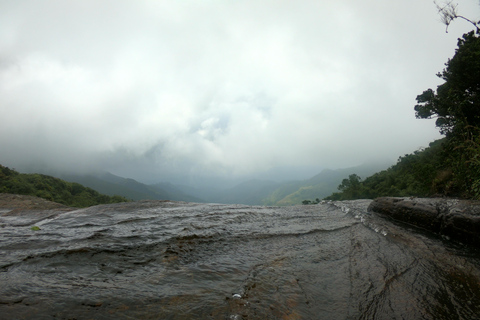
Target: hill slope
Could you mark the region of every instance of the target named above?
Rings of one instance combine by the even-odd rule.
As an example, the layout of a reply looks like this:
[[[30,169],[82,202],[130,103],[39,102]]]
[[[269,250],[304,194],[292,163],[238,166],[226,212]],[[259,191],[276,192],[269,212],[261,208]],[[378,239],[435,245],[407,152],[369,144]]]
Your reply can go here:
[[[254,205],[259,205],[263,204],[264,199],[279,186],[279,183],[271,181],[263,180],[249,180],[238,185],[230,189],[226,190],[219,194],[217,202],[222,203]]]
[[[350,174],[357,173],[362,176],[368,176],[389,166],[386,162],[380,162],[378,163],[371,163],[355,167],[339,169],[335,170],[325,169],[320,173],[310,179],[302,181],[295,181],[284,183],[278,188],[272,192],[269,196],[264,199],[263,204],[268,205],[292,205],[301,204],[304,199],[321,199],[333,193],[344,177]]]
[[[367,178],[363,181],[354,175],[346,176],[339,187],[340,192],[334,193],[325,199],[332,200],[347,200],[354,199],[373,198],[385,196],[403,197],[408,196],[419,196],[424,197],[436,195],[459,196],[458,191],[454,190],[453,177],[452,171],[445,159],[445,154],[443,151],[444,138],[430,143],[429,148],[400,157],[397,163],[386,170],[378,172]]]
[[[129,201],[125,198],[117,195],[110,196],[101,194],[97,191],[77,183],[68,182],[54,177],[41,174],[23,174],[4,166],[0,165],[0,193],[6,193],[28,195],[35,196],[66,205],[76,207],[86,207],[99,204],[115,203]]]
[[[145,199],[158,200],[188,201],[191,202],[203,202],[202,200],[184,193],[171,184],[167,183],[162,183],[151,185],[147,185],[139,182],[133,179],[120,177],[106,172],[107,173],[84,175],[64,175],[60,176],[65,180],[80,183],[108,195],[112,195],[117,194],[133,200],[141,200]]]

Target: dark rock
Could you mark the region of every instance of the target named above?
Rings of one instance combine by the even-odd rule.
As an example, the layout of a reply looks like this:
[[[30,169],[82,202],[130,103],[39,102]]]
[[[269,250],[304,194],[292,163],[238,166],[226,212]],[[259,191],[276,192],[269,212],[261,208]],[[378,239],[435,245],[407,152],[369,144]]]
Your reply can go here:
[[[372,211],[382,216],[388,217],[394,220],[431,231],[442,236],[446,236],[464,243],[480,247],[480,201],[436,198],[405,198],[384,197],[373,200],[367,211]]]

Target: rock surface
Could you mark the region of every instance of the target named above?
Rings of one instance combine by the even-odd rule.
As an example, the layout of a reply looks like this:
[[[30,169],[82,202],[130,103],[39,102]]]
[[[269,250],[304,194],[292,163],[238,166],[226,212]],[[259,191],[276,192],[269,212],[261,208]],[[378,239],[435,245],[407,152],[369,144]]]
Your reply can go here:
[[[59,215],[59,214],[75,210],[76,208],[69,207],[64,205],[33,196],[13,194],[4,193],[0,193],[0,217],[1,221],[12,220],[16,221],[12,223],[12,225],[21,226],[27,226],[48,218],[52,218]],[[4,223],[0,223],[0,227],[2,227]]]
[[[4,193],[0,193],[0,208],[4,211],[13,211],[18,212],[24,210],[49,210],[53,209],[70,210],[75,209],[64,205],[37,197],[33,196],[14,194]]]
[[[372,211],[393,220],[428,230],[437,234],[468,244],[480,247],[480,201],[450,199],[436,198],[406,198],[382,197],[374,200],[368,208],[368,211]]]
[[[397,224],[367,210],[372,200],[334,201],[308,206],[273,207],[175,202],[151,200],[103,205],[79,209],[66,207],[33,197],[0,194],[0,319],[346,319],[424,319],[428,320],[477,319],[480,312],[480,256],[477,248],[466,245],[456,245]],[[424,210],[427,222],[435,210]]]

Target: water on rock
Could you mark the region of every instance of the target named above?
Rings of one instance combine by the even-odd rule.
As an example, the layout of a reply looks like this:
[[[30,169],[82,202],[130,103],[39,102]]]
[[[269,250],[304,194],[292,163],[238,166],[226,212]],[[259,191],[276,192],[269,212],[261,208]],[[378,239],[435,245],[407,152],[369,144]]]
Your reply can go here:
[[[305,206],[271,207],[148,201],[97,206],[78,210],[51,207],[46,210],[1,208],[0,216],[0,318],[5,319],[476,319],[480,318],[480,256],[477,249],[443,239],[438,236],[398,226],[367,211],[370,200],[357,200]]]

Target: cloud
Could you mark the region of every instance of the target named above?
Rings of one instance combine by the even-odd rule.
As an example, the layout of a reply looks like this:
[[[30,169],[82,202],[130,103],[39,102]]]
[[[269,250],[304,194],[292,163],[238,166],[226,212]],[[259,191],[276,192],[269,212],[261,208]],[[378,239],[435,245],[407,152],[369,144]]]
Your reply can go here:
[[[0,13],[0,109],[3,115],[0,119],[0,163],[19,168],[31,162],[44,163],[65,170],[103,169],[144,179],[160,180],[180,174],[230,176],[240,176],[280,166],[316,165],[333,168],[354,165],[375,157],[395,159],[439,137],[433,122],[416,120],[413,109],[416,95],[440,83],[435,75],[454,52],[457,38],[471,27],[455,22],[446,35],[433,5],[427,1],[386,2],[381,0],[357,1],[213,1],[139,1],[27,1],[2,3]],[[474,1],[463,0],[458,9],[478,16],[480,6]]]

